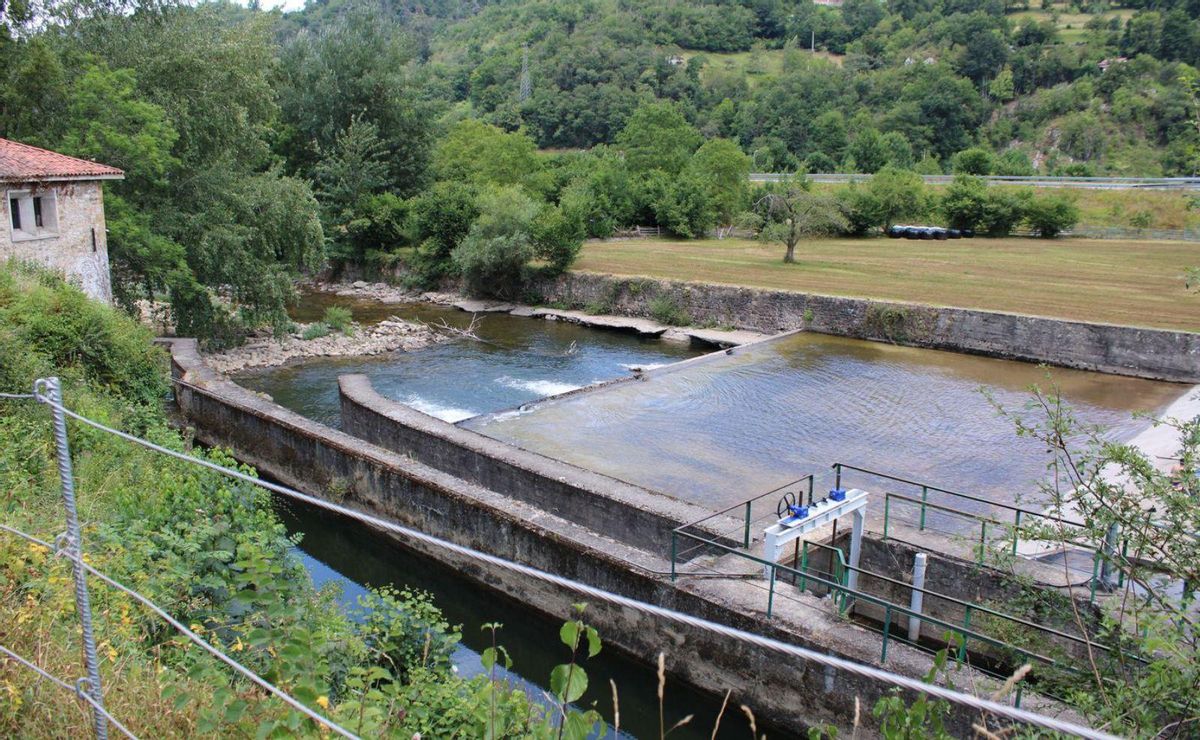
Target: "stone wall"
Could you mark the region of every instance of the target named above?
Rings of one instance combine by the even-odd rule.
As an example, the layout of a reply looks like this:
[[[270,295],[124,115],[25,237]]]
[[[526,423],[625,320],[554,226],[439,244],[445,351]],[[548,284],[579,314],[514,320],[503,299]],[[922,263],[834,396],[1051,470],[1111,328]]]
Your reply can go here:
[[[68,182],[4,184],[4,222],[0,227],[0,259],[12,258],[41,263],[63,274],[91,297],[111,303],[112,294],[102,190],[100,181],[75,181]],[[54,195],[57,214],[57,234],[14,240],[8,194],[17,191],[28,191],[35,195],[50,193]]]
[[[521,500],[614,539],[653,552],[669,552],[672,529],[708,517],[711,511],[649,490],[500,442],[478,433],[435,418],[378,394],[365,375],[346,375],[339,378],[343,430],[352,435],[501,494]],[[736,529],[736,521],[730,520],[713,529],[720,532]]]
[[[768,333],[799,329],[863,339],[976,354],[1176,382],[1200,382],[1200,333],[1184,332],[1069,321],[1014,314],[725,286],[620,277],[588,273],[569,273],[535,287],[543,300],[576,306],[602,305],[619,314],[650,317],[653,300],[671,302],[696,323],[711,323]]]
[[[435,536],[619,594],[860,663],[876,663],[879,658],[879,637],[832,614],[825,603],[804,593],[775,599],[775,617],[767,619],[761,591],[740,581],[670,580],[668,562],[662,555],[640,550],[513,498],[509,498],[400,454],[308,420],[244,389],[204,366],[193,339],[172,342],[172,361],[178,407],[200,441],[229,448],[240,459],[292,487],[406,525]],[[890,691],[891,685],[840,669],[822,667],[746,642],[720,638],[710,631],[594,600],[588,607],[589,620],[600,629],[607,644],[647,662],[664,650],[668,672],[718,696],[731,689],[736,700],[754,707],[759,716],[787,732],[801,733],[814,724],[829,722],[846,729],[854,722],[857,698],[866,709]],[[395,535],[405,546],[457,569],[462,575],[543,612],[560,617],[571,613],[571,604],[582,600],[578,593],[449,552],[441,548]],[[921,677],[929,668],[928,656],[900,645],[888,650],[888,669]],[[968,732],[977,714],[958,708],[949,719],[952,731]],[[1027,698],[1027,707],[1037,707],[1039,699]],[[973,677],[987,691],[987,679]]]

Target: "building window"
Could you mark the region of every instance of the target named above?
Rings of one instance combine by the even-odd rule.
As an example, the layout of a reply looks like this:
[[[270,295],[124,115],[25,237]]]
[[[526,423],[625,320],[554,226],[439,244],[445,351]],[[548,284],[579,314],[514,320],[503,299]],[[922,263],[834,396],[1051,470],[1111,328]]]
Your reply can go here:
[[[54,191],[46,191],[35,194],[29,191],[9,191],[8,198],[12,239],[15,241],[44,238],[57,236],[58,232],[57,205]]]

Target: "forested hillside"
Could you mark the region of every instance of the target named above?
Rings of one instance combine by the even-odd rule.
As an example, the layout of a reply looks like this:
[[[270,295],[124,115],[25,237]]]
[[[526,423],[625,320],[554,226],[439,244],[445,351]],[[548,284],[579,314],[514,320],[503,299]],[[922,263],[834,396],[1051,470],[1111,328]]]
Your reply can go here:
[[[740,227],[770,237],[787,218],[747,185],[749,171],[886,173],[874,186],[816,194],[800,181],[789,197],[820,217],[791,233],[867,235],[903,219],[922,219],[996,235],[1023,230],[1049,237],[1073,226],[1080,211],[1063,198],[987,190],[967,179],[942,193],[924,192],[914,173],[1183,175],[1200,169],[1200,1],[1144,0],[1030,7],[998,0],[847,0],[838,8],[801,0],[696,1],[568,0],[444,1],[316,0],[290,14],[221,2],[165,0],[25,0],[0,5],[0,136],[122,167],[128,177],[105,188],[115,292],[125,307],[147,298],[171,303],[178,331],[228,345],[259,325],[284,330],[295,277],[325,265],[387,268],[403,261],[415,286],[457,278],[473,291],[517,297],[530,276],[568,268],[584,240],[640,223],[691,239]],[[1156,209],[1113,209],[1122,226],[1180,228],[1154,219]]]
[[[1000,174],[1192,174],[1195,170],[1194,65],[1200,55],[1199,4],[1193,0],[1146,0],[1117,4],[1104,1],[1030,5],[999,0],[847,0],[840,8],[780,0],[707,2],[588,0],[519,0],[499,3],[413,3],[392,11],[413,36],[418,61],[425,63],[430,96],[509,130],[523,125],[541,147],[588,147],[611,142],[639,103],[653,98],[677,102],[704,135],[734,137],[762,171],[790,169],[803,161],[810,171],[875,171],[888,162],[935,172],[948,171],[956,151],[982,144],[999,156],[990,169]],[[315,2],[288,23],[319,30],[345,8],[335,3]]]

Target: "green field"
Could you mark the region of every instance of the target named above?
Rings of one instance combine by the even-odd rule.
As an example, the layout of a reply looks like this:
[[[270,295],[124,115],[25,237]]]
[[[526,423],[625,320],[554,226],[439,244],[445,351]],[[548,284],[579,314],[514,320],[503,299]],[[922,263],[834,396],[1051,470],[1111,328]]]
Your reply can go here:
[[[586,243],[575,268],[584,271],[748,286],[1014,312],[1087,321],[1200,331],[1200,295],[1185,290],[1184,268],[1200,265],[1200,243],[1184,242],[1075,239],[1044,240],[1025,238],[918,241],[879,238],[811,240],[797,247],[797,264],[782,263],[783,246],[738,239],[686,241],[663,239],[621,239]]]

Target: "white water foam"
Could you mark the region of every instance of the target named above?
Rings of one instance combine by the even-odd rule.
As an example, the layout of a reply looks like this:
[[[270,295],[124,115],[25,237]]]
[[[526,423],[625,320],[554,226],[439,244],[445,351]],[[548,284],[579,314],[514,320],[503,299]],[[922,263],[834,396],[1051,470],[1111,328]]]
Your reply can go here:
[[[523,380],[506,377],[500,378],[496,381],[507,387],[532,393],[542,397],[557,395],[577,390],[582,386],[546,380]]]
[[[621,363],[619,366],[631,372],[645,372],[666,366],[669,363],[646,363],[642,364],[634,363]]]
[[[476,416],[476,412],[459,408],[443,406],[416,396],[411,396],[401,401],[406,405],[428,415],[450,423],[455,423]]]

